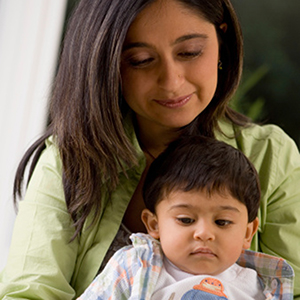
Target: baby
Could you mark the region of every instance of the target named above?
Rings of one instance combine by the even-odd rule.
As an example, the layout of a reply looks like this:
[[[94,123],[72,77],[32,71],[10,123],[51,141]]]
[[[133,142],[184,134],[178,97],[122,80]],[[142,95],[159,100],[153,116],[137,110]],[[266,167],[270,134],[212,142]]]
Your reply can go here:
[[[79,299],[149,299],[153,300],[228,299],[232,300],[263,299],[293,299],[293,270],[284,260],[261,253],[245,250],[250,247],[252,238],[258,229],[259,222],[257,216],[260,199],[260,190],[257,172],[249,160],[238,150],[222,142],[208,138],[195,136],[183,138],[172,143],[150,166],[143,189],[143,195],[146,208],[142,213],[142,220],[149,234],[139,233],[131,235],[132,244],[116,252],[103,271],[93,282]]]

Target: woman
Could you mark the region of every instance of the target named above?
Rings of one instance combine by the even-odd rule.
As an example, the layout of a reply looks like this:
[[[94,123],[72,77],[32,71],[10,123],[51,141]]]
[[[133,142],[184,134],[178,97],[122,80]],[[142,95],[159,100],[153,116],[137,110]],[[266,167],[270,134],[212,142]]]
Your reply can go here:
[[[139,216],[144,206],[140,190],[149,165],[168,143],[183,134],[200,134],[218,138],[242,150],[253,162],[260,176],[262,191],[262,202],[259,215],[261,225],[252,245],[252,249],[284,257],[293,266],[296,273],[295,299],[300,296],[299,276],[300,256],[298,249],[300,234],[298,229],[300,220],[298,182],[300,175],[300,159],[296,146],[281,130],[274,126],[261,127],[250,123],[248,119],[229,108],[228,103],[239,83],[242,65],[242,40],[240,28],[234,10],[228,0],[147,0],[81,0],[69,24],[51,101],[51,123],[44,136],[31,147],[21,163],[15,182],[15,192],[20,194],[25,166],[32,155],[30,179],[25,198],[20,204],[8,263],[1,275],[1,289],[0,296],[4,299],[23,298],[30,299],[71,299],[82,293],[103,266],[111,254],[126,243],[130,232],[145,231]]]

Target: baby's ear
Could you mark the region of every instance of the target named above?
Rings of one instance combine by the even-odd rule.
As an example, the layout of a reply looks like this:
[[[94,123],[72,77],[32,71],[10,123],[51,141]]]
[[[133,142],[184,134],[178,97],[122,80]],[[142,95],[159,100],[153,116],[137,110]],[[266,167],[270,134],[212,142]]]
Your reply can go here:
[[[245,236],[243,245],[243,249],[248,249],[250,248],[252,239],[258,228],[259,222],[258,218],[256,217],[257,218],[253,221],[249,223],[248,223]]]
[[[148,234],[150,234],[153,238],[158,239],[159,239],[159,235],[158,224],[157,216],[149,210],[147,209],[145,209],[142,211],[141,218],[147,230]]]

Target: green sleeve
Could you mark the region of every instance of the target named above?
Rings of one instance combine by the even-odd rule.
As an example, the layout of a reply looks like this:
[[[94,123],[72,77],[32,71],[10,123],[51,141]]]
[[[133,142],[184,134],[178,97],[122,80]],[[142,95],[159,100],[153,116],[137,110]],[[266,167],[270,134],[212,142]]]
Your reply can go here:
[[[265,126],[255,126],[245,130],[237,140],[237,146],[248,156],[255,166],[259,174],[262,194],[259,213],[260,225],[258,232],[253,241],[251,249],[284,258],[293,268],[295,273],[294,286],[294,299],[300,299],[300,191],[300,158],[299,151],[293,140],[288,137],[281,129],[276,126],[269,125]]]
[[[65,205],[62,186],[61,169],[61,165],[56,148],[52,145],[48,145],[47,151],[46,149],[40,159],[31,180],[24,200],[20,202],[18,216],[17,216],[7,265],[0,275],[0,299],[73,299],[76,293],[69,283],[71,279],[75,265],[78,248],[78,241],[69,242],[74,233],[74,229]]]
[[[298,150],[290,140],[286,139],[279,147],[277,161],[274,161],[272,166],[273,172],[274,183],[270,188],[268,192],[268,199],[264,204],[265,214],[262,214],[262,226],[259,238],[259,244],[262,252],[282,257],[288,261],[293,268],[295,273],[294,288],[294,299],[300,299],[300,210],[300,156]]]

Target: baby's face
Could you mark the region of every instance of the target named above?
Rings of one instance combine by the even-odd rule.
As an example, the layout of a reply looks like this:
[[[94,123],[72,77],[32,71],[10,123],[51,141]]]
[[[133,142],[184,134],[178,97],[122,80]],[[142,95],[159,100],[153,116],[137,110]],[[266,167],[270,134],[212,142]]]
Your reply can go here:
[[[246,249],[250,247],[251,240],[256,230],[258,222],[257,219],[252,223],[248,223],[248,216],[246,206],[228,194],[223,194],[215,193],[210,196],[204,191],[173,191],[157,205],[155,218],[157,222],[156,231],[150,235],[160,239],[163,251],[169,260],[183,271],[193,274],[202,274],[215,275],[220,273],[236,262],[241,253],[242,249]]]

